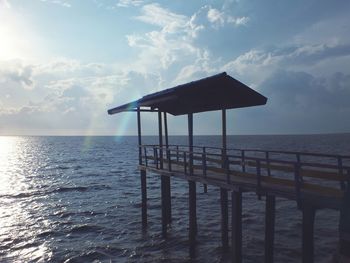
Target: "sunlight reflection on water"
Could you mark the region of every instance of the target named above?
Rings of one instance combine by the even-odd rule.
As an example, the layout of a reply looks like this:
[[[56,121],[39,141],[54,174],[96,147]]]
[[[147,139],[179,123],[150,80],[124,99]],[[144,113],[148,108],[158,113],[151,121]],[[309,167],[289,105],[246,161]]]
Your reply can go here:
[[[15,159],[17,158],[16,143],[16,137],[0,137],[0,190],[0,194],[6,193],[11,189],[12,189],[11,185],[15,182],[13,182],[13,178],[11,175],[14,168],[16,162]]]
[[[31,149],[29,143],[25,138],[19,137],[0,137],[0,227],[0,238],[1,250],[9,249],[8,258],[15,261],[19,258],[25,262],[30,261],[41,262],[45,262],[51,258],[52,253],[45,242],[41,244],[37,243],[34,238],[40,229],[49,224],[41,221],[38,226],[38,220],[33,217],[33,214],[40,213],[41,207],[35,200],[35,196],[29,198],[33,200],[22,202],[21,198],[30,196],[33,187],[35,175],[35,171],[30,168],[32,163],[37,157]]]

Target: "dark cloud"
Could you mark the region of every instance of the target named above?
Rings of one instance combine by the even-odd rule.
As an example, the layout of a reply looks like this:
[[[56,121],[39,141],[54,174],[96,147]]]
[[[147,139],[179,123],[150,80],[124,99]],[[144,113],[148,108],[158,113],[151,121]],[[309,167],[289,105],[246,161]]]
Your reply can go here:
[[[33,81],[32,76],[33,72],[33,68],[30,64],[25,66],[19,63],[11,63],[7,64],[7,63],[4,65],[0,65],[0,83],[5,83],[9,81],[10,81],[21,84],[23,87],[28,88],[32,88],[33,86]]]
[[[305,72],[298,72],[281,70],[276,72],[269,78],[261,84],[261,92],[268,97],[268,102],[266,106],[253,109],[246,109],[239,112],[239,121],[245,124],[245,129],[250,130],[254,128],[264,133],[309,133],[332,132],[347,132],[350,128],[350,124],[347,120],[350,113],[350,75],[342,73],[335,73],[328,77],[319,78]]]
[[[323,44],[321,45],[314,45],[299,47],[294,47],[294,51],[288,50],[285,54],[288,55],[285,62],[289,63],[298,64],[309,64],[311,65],[318,62],[322,60],[335,58],[337,57],[350,56],[350,44],[346,44],[330,46]],[[280,54],[283,52],[277,52]]]
[[[63,97],[73,98],[76,99],[89,96],[89,93],[82,87],[77,85],[73,85],[63,91],[62,96]]]

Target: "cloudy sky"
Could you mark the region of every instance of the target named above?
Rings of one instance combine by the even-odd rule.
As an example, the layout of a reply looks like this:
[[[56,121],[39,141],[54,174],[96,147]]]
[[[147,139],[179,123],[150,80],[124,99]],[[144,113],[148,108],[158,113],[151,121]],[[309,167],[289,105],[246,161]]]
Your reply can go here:
[[[111,135],[135,134],[136,115],[131,113],[109,116],[106,109],[128,102],[146,94],[225,71],[269,98],[266,106],[228,111],[228,134],[278,134],[350,132],[350,1],[346,0],[251,0],[195,1],[97,0],[0,0],[0,134],[7,135],[42,134],[57,135],[83,134]],[[220,111],[195,115],[195,134],[218,134],[220,126]],[[172,134],[186,134],[186,119],[182,117],[170,118],[169,126]],[[156,133],[156,115],[144,114],[143,129],[146,134]]]

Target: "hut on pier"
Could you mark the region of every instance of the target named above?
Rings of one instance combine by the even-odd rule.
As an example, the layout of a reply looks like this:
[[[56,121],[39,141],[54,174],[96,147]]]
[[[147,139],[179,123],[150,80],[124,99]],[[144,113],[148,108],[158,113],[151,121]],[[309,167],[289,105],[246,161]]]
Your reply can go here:
[[[137,112],[139,161],[141,180],[142,210],[142,227],[147,228],[147,192],[146,175],[147,171],[160,175],[161,191],[162,235],[166,237],[168,225],[171,221],[171,177],[177,177],[188,181],[189,201],[189,230],[190,256],[195,258],[195,243],[197,228],[196,203],[196,183],[203,183],[205,191],[208,184],[220,187],[221,211],[221,227],[222,247],[227,251],[229,247],[229,202],[228,194],[231,193],[231,249],[233,262],[242,262],[242,192],[247,191],[256,192],[259,198],[266,195],[265,246],[265,262],[273,262],[274,231],[275,217],[275,197],[277,196],[295,200],[302,211],[303,236],[302,241],[303,262],[313,262],[313,228],[316,209],[326,208],[340,209],[342,199],[350,177],[350,166],[344,165],[350,161],[350,156],[345,156],[296,152],[266,151],[262,150],[228,149],[226,137],[226,111],[230,109],[263,105],[267,103],[267,98],[225,73],[213,76],[145,96],[135,101],[108,110],[108,114],[113,114],[129,111]],[[222,148],[193,146],[193,114],[208,111],[221,111],[222,125]],[[188,116],[188,145],[169,145],[168,139],[167,114]],[[158,114],[159,144],[155,145],[143,145],[141,133],[141,112],[154,112]],[[319,162],[304,162],[304,158],[318,157]],[[334,184],[328,184],[319,183],[320,180],[330,181]],[[275,157],[285,155],[285,159]],[[330,163],[329,159],[334,159],[334,163]],[[277,176],[282,172],[284,177]],[[163,139],[163,127],[164,131],[165,143]],[[322,158],[328,161],[323,163]]]

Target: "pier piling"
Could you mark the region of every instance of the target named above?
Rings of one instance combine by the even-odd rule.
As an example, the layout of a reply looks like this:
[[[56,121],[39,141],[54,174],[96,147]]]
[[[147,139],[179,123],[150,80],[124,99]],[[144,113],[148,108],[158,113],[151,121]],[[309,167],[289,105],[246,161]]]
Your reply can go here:
[[[266,195],[266,200],[265,229],[265,263],[273,263],[273,259],[274,239],[275,217],[275,196],[271,195]]]
[[[167,193],[166,185],[165,180],[166,182],[166,176],[162,175],[161,178],[161,210],[162,228],[162,234],[164,238],[167,236],[167,226],[168,222],[167,207],[167,200],[166,202],[167,197]]]
[[[221,235],[223,251],[227,251],[229,246],[228,233],[228,191],[225,189],[221,188],[220,190],[221,202]]]
[[[232,262],[237,263],[241,263],[242,261],[242,193],[240,189],[232,191]]]
[[[302,222],[302,262],[305,263],[313,263],[314,261],[314,227],[315,211],[316,213],[315,207],[312,206],[305,202],[304,202],[302,206],[302,211],[303,215]]]
[[[146,172],[145,170],[141,170],[140,172],[141,176],[141,188],[142,206],[142,227],[144,230],[147,226],[147,193],[146,176]]]
[[[190,257],[193,258],[195,257],[195,248],[197,227],[196,218],[196,183],[193,181],[189,181],[189,233],[190,253]]]

